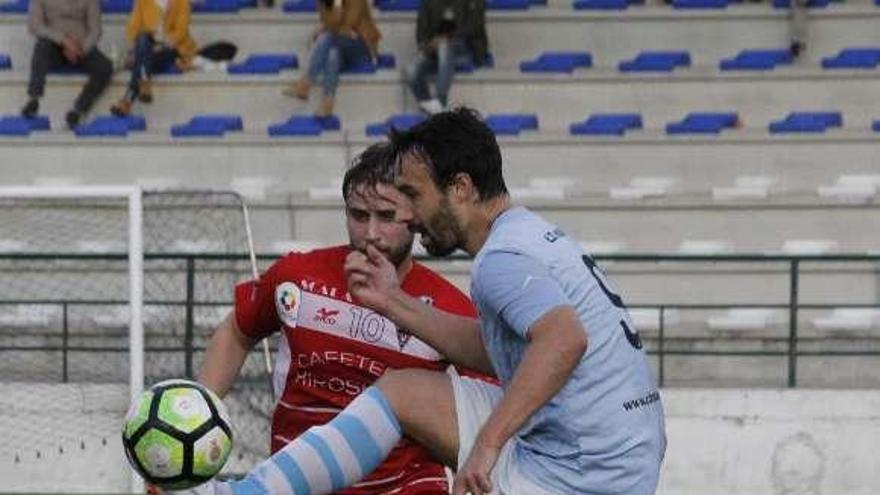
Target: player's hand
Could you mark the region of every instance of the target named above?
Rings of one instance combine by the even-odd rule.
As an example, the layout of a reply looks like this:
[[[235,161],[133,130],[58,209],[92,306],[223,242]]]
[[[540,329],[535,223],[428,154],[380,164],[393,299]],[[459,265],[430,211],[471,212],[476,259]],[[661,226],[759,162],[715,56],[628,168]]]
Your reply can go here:
[[[491,474],[500,453],[501,448],[483,444],[478,441],[474,445],[467,460],[455,476],[453,486],[452,495],[483,495],[491,493],[493,488],[491,478]]]
[[[383,312],[391,294],[399,288],[399,282],[394,265],[377,249],[371,244],[367,244],[366,252],[352,251],[345,260],[344,269],[348,284],[349,292],[368,308],[376,311]]]

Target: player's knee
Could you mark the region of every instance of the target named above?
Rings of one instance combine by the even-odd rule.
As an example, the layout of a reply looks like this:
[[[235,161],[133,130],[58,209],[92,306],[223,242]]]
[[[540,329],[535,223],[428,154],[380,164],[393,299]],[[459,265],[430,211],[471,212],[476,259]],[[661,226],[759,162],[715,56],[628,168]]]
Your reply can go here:
[[[415,393],[427,386],[431,379],[440,373],[421,369],[389,369],[373,384],[380,389],[390,404],[392,409],[405,429],[412,408],[409,406],[414,406]]]

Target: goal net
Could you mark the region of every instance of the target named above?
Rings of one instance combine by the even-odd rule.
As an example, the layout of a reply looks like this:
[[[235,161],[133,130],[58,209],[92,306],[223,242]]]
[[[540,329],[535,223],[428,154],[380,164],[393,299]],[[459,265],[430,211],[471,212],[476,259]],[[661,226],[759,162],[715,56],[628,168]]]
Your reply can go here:
[[[0,492],[20,491],[57,492],[127,492],[134,486],[120,443],[121,422],[132,396],[161,379],[194,376],[214,329],[230,310],[234,284],[253,275],[255,269],[245,206],[236,193],[205,191],[144,192],[131,188],[0,189],[0,435]],[[225,470],[241,473],[268,454],[268,417],[272,404],[265,357],[257,350],[247,361],[232,393],[225,400],[233,417],[235,449]]]

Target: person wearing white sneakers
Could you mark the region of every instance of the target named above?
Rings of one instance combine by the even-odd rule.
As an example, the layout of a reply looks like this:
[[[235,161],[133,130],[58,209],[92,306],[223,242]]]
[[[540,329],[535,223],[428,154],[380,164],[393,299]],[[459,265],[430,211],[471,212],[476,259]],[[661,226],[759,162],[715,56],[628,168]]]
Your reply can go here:
[[[417,56],[405,70],[405,78],[421,110],[430,115],[444,110],[448,103],[448,96],[454,76],[456,65],[469,62],[477,66],[483,65],[486,61],[488,53],[488,42],[485,23],[485,0],[423,0],[418,13],[416,36],[419,50]],[[435,97],[431,96],[427,78],[436,73],[435,86]]]

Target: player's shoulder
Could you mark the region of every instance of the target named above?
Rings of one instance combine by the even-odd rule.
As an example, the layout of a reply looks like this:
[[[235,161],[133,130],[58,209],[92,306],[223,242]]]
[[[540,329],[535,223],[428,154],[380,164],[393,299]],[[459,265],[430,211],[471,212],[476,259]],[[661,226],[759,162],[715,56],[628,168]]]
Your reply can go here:
[[[341,268],[350,250],[349,246],[343,245],[333,246],[313,249],[306,251],[292,251],[280,257],[275,263],[276,269],[302,271],[317,271]]]

